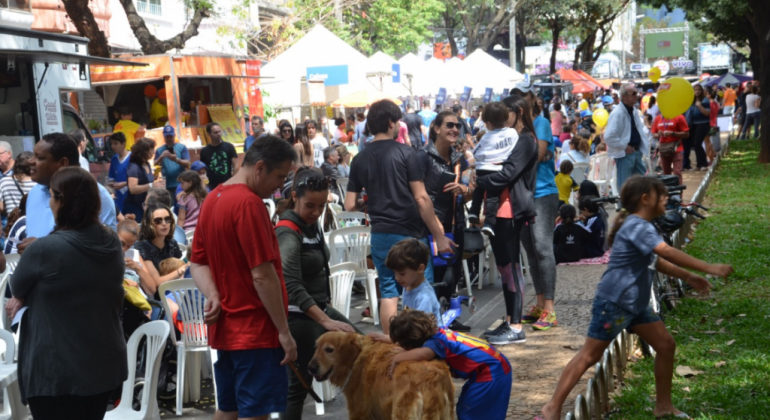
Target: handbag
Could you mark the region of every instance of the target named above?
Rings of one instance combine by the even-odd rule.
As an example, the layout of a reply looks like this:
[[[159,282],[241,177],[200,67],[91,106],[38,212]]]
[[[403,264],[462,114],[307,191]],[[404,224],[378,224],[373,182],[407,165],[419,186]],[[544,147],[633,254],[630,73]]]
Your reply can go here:
[[[676,142],[659,143],[658,148],[660,155],[667,158],[674,156],[676,152],[678,146],[681,140],[674,141]]]
[[[463,258],[466,259],[479,254],[485,250],[484,239],[481,229],[474,227],[469,227],[464,229]]]

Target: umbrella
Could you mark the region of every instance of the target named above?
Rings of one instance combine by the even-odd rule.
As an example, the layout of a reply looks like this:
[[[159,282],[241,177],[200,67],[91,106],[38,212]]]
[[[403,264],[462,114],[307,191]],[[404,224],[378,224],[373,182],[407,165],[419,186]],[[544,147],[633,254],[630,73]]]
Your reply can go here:
[[[734,86],[749,81],[753,80],[753,78],[748,76],[733,74],[735,73],[726,73],[726,74],[702,84],[702,86],[711,86],[716,84],[720,87],[724,87],[728,83]]]
[[[353,108],[364,107],[382,99],[389,99],[397,105],[401,105],[402,102],[399,99],[382,92],[371,89],[364,89],[366,90],[361,90],[340,98],[332,103],[332,106],[336,108],[338,107]]]

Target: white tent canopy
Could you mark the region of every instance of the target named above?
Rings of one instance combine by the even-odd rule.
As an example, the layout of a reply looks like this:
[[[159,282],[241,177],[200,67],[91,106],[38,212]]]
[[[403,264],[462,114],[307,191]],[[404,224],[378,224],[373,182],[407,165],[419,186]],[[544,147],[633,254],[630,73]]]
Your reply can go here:
[[[459,81],[465,86],[472,88],[472,96],[479,97],[484,95],[486,88],[492,88],[494,93],[502,93],[503,89],[512,87],[515,83],[524,79],[524,75],[502,63],[481,49],[477,49],[464,60],[460,63],[459,72],[454,78]]]
[[[399,63],[396,59],[381,51],[379,51],[367,59],[366,76],[368,80],[367,86],[361,88],[374,88],[392,96],[409,96],[409,90],[403,85],[407,82],[403,76],[403,69],[400,70],[400,83],[394,83],[392,74],[393,70],[393,64]]]
[[[321,25],[317,25],[291,47],[261,68],[261,75],[275,79],[265,79],[262,83],[262,88],[270,95],[263,100],[273,106],[280,105],[289,106],[310,103],[305,89],[305,97],[302,97],[302,78],[306,76],[308,67],[333,66],[347,65],[348,71],[348,83],[343,85],[326,87],[326,101],[330,102],[342,96],[347,95],[361,89],[368,84],[366,78],[367,58],[347,43],[339,38]]]

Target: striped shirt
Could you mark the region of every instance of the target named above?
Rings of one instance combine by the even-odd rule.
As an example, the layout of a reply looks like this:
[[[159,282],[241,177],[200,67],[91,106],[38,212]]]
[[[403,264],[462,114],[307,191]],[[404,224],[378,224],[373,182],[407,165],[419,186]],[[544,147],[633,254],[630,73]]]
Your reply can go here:
[[[23,194],[28,194],[31,189],[37,184],[33,180],[23,181],[14,180],[13,176],[7,176],[0,179],[0,198],[3,201],[7,214],[10,214],[15,208],[19,206]]]

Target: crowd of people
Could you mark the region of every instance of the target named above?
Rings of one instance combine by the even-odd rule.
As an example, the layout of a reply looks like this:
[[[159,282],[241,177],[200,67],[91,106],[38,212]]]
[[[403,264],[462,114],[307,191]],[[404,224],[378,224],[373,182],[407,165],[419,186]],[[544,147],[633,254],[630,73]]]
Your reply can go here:
[[[660,368],[655,415],[679,414],[670,401],[674,341],[649,305],[652,254],[657,254],[657,269],[705,291],[711,286],[704,278],[678,268],[685,267],[720,276],[730,275],[731,266],[706,264],[664,244],[650,221],[662,213],[667,194],[662,182],[649,174],[645,161],[657,153],[663,173],[680,175],[691,144],[700,169],[710,164],[709,134],[717,112],[745,114],[744,129],[755,122],[755,85],[744,95],[696,87],[693,105],[687,115],[668,120],[659,115],[655,97],[627,83],[601,97],[593,106],[579,94],[574,101],[538,97],[532,84],[519,83],[506,98],[467,112],[459,105],[432,111],[429,101],[405,104],[405,112],[389,99],[373,103],[366,110],[334,121],[336,129],[327,134],[325,120],[279,121],[275,134],[266,132],[264,120],[254,116],[241,159],[232,143],[222,141],[222,127],[214,122],[205,126],[209,141],[195,162],[170,125],[164,127],[162,145],[117,126],[109,141],[113,154],[106,185],[101,185],[81,165],[82,133],[44,135],[33,150],[13,157],[10,145],[0,141],[0,208],[6,213],[5,252],[22,254],[10,284],[7,316],[25,315],[20,325],[19,374],[22,393],[36,419],[56,418],[64,409],[83,419],[100,419],[126,375],[127,307],[135,306],[142,321],[158,315],[146,299],[160,300],[159,288],[164,282],[191,277],[204,297],[209,344],[219,352],[214,370],[218,408],[215,419],[262,418],[273,412],[286,412],[286,419],[300,419],[312,377],[308,371],[316,340],[326,331],[362,332],[331,303],[329,253],[319,221],[332,201],[351,211],[366,211],[371,229],[370,264],[376,269],[381,333],[371,334],[373,340],[396,344],[403,350],[392,362],[444,359],[455,376],[466,379],[457,412],[460,419],[506,417],[513,364],[493,347],[526,342],[525,323],[540,331],[559,326],[555,305],[556,264],[601,256],[611,245],[608,268],[598,288],[586,344],[561,376],[552,401],[542,409],[543,418],[556,419],[571,388],[619,332],[628,327],[656,349]],[[468,222],[487,235],[501,277],[504,306],[500,325],[484,333],[486,341],[462,333],[470,329],[458,321],[443,326],[438,299],[457,292],[466,242],[466,202]],[[615,161],[619,192],[624,209],[607,234],[609,223],[592,199],[601,195],[593,182],[575,183],[570,174],[597,153]],[[526,310],[519,248],[528,256],[537,304]],[[276,218],[271,218],[262,199],[276,198],[280,197]],[[606,125],[596,124],[591,116],[600,107],[609,113]],[[433,264],[436,254],[456,254],[447,264]],[[573,190],[578,190],[577,206],[569,204]],[[173,320],[178,306],[169,301]],[[285,367],[296,362],[297,372]],[[54,349],[47,342],[64,343]]]

